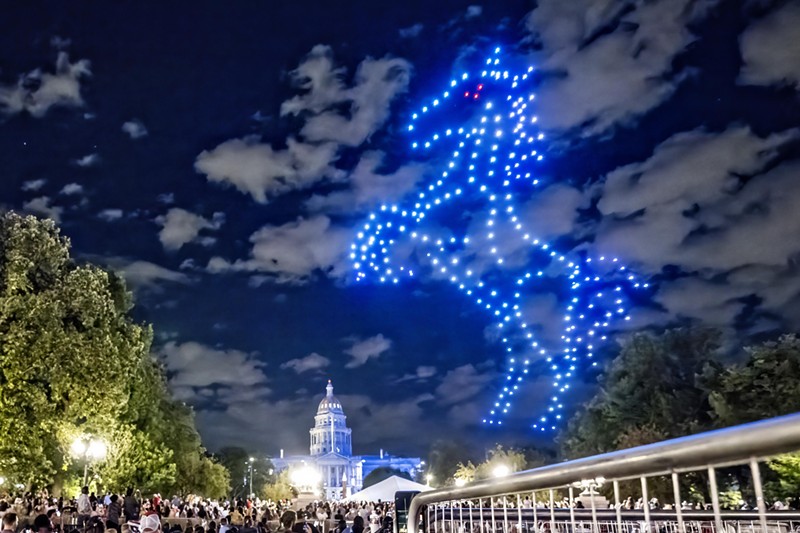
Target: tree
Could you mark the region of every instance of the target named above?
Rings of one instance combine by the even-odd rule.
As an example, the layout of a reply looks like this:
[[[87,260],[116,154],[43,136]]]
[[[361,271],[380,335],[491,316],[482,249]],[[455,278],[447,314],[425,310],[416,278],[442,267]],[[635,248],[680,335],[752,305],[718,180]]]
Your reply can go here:
[[[52,221],[8,213],[0,217],[0,435],[0,471],[11,483],[59,487],[74,486],[82,467],[69,452],[74,438],[88,435],[106,441],[108,452],[104,461],[92,467],[107,489],[119,490],[131,485],[145,492],[166,492],[172,489],[219,492],[219,485],[226,485],[224,469],[205,458],[191,409],[173,400],[167,386],[164,367],[150,356],[151,326],[134,322],[130,316],[134,300],[119,275],[90,264],[79,265],[70,258],[70,244]],[[203,470],[204,482],[195,470]]]
[[[489,450],[487,460],[476,467],[475,475],[475,479],[487,479],[495,476],[498,468],[499,467],[507,468],[509,473],[525,470],[527,466],[527,461],[524,453],[513,449],[504,449],[502,445],[497,444],[494,449]]]
[[[234,497],[242,497],[250,492],[250,481],[249,477],[252,473],[252,489],[255,494],[260,494],[266,484],[275,482],[274,466],[270,460],[251,453],[240,447],[229,446],[221,449],[217,455],[220,463],[227,469],[230,474],[232,489]],[[253,458],[252,464],[249,458]]]
[[[462,481],[465,483],[470,483],[476,479],[477,472],[477,468],[470,460],[466,464],[459,462],[456,467],[453,477],[455,481]]]
[[[261,493],[262,499],[276,501],[294,498],[297,496],[297,492],[292,485],[289,479],[289,470],[284,470],[278,474],[273,482],[267,483],[262,488]]]
[[[378,467],[371,471],[368,475],[364,477],[362,485],[362,490],[378,483],[393,476],[398,476],[406,479],[411,480],[411,476],[407,472],[397,469],[389,467]]]
[[[794,335],[783,335],[776,341],[769,341],[757,346],[744,348],[749,356],[744,365],[730,367],[724,370],[710,398],[716,426],[729,426],[782,415],[800,411],[800,340]]]
[[[5,436],[0,441],[0,469],[10,481],[48,485],[72,460],[68,452],[73,438],[82,432],[106,436],[115,425],[119,406],[127,404],[131,391],[127,381],[142,359],[149,357],[150,327],[133,323],[128,314],[130,298],[120,288],[125,286],[117,276],[92,265],[77,266],[69,257],[69,241],[61,235],[53,222],[7,213],[0,220],[0,432]]]
[[[644,444],[658,440],[690,434],[711,427],[709,394],[720,371],[720,365],[716,361],[720,335],[716,330],[680,328],[657,335],[646,333],[635,334],[623,344],[620,353],[611,363],[601,381],[600,391],[571,419],[565,432],[561,436],[562,454],[570,458],[612,451],[624,446]]]
[[[426,474],[432,476],[432,483],[436,485],[452,484],[454,480],[453,476],[456,471],[457,465],[469,459],[469,453],[463,444],[455,441],[445,440],[440,439],[433,442],[430,449],[428,457],[428,466]],[[427,479],[421,479],[420,482],[427,482]]]
[[[710,396],[715,425],[721,427],[730,426],[783,415],[800,411],[800,340],[794,335],[783,335],[776,341],[768,341],[760,345],[745,348],[748,358],[743,365],[735,365],[724,370]],[[771,498],[795,497],[800,491],[800,454],[786,454],[773,459],[767,463],[769,469],[764,474],[764,488]],[[754,497],[751,480],[747,468],[733,470],[739,485],[748,499]]]

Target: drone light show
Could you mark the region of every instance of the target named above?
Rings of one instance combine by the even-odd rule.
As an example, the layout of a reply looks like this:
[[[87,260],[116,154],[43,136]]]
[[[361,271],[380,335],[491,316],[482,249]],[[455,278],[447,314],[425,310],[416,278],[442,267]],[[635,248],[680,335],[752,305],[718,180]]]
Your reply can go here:
[[[501,68],[502,52],[498,47],[477,73],[464,73],[450,81],[445,90],[427,101],[411,114],[407,129],[410,156],[427,162],[433,170],[408,198],[394,205],[384,205],[368,216],[351,245],[350,256],[357,280],[399,284],[409,278],[447,280],[488,315],[505,352],[503,376],[481,422],[488,426],[503,426],[523,388],[545,370],[553,387],[544,404],[524,407],[537,431],[556,430],[564,417],[565,401],[572,380],[584,369],[597,366],[597,352],[615,322],[630,320],[630,294],[649,287],[615,257],[593,256],[584,251],[559,252],[559,242],[546,242],[526,221],[526,204],[550,183],[538,173],[548,143],[535,114],[534,67],[515,73]],[[525,299],[543,288],[556,294],[562,309],[563,330],[557,343],[542,341],[538,326],[526,316]]]

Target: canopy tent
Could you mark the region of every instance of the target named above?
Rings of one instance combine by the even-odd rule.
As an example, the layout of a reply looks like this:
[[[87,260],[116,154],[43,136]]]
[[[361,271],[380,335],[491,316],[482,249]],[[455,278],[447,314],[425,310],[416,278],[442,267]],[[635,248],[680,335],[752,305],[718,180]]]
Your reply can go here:
[[[374,502],[379,501],[390,502],[394,501],[395,493],[399,491],[420,491],[422,492],[432,490],[432,487],[411,481],[407,479],[397,476],[391,476],[391,477],[347,497],[344,501],[367,501]]]

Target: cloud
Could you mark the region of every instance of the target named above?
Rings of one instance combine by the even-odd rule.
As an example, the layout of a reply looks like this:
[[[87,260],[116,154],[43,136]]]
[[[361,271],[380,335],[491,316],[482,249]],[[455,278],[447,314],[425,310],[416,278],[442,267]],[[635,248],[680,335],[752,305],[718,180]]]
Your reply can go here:
[[[351,356],[351,360],[345,365],[345,368],[357,368],[367,363],[370,359],[377,358],[390,349],[392,345],[392,341],[380,334],[362,340],[360,339],[351,339],[353,344],[343,352]]]
[[[186,274],[168,269],[159,265],[144,260],[130,261],[118,258],[107,258],[106,262],[121,273],[128,283],[135,288],[160,292],[162,283],[178,283],[185,284],[190,282],[190,278]]]
[[[800,169],[800,160],[781,160],[786,146],[800,139],[800,129],[759,137],[745,127],[735,126],[719,134],[700,130],[677,134],[660,145],[647,161],[621,167],[610,173],[599,190],[600,197],[597,206],[603,217],[596,228],[594,246],[605,253],[618,255],[646,274],[660,273],[668,265],[682,273],[679,279],[662,279],[654,300],[662,306],[667,316],[648,316],[663,324],[666,318],[698,321],[722,327],[763,328],[775,323],[775,317],[791,317],[793,301],[800,293],[797,270],[800,247],[795,235],[800,234],[800,193],[795,185]]]
[[[123,217],[123,211],[120,209],[105,209],[98,214],[98,217],[108,222],[113,222],[118,220]]]
[[[171,208],[165,216],[157,217],[156,222],[163,226],[159,234],[159,239],[166,250],[173,251],[179,250],[185,244],[197,241],[201,230],[218,230],[224,222],[225,218],[224,213],[219,212],[214,214],[211,220],[205,218],[180,208]]]
[[[61,216],[64,210],[62,207],[54,206],[52,204],[51,198],[46,196],[42,196],[33,199],[23,204],[23,210],[30,213],[52,219],[57,223],[61,223]]]
[[[404,28],[399,29],[398,31],[401,38],[405,38],[407,39],[414,38],[420,35],[424,28],[423,24],[418,23],[411,26]]]
[[[790,84],[796,86],[800,83],[800,3],[787,1],[783,7],[772,11],[749,26],[740,37],[740,45],[743,64],[739,78],[740,83],[754,85]]]
[[[435,376],[437,371],[436,367],[432,366],[427,366],[423,365],[417,367],[414,373],[405,374],[405,375],[397,380],[398,384],[400,382],[412,380],[418,381],[422,381],[426,380]]]
[[[75,160],[74,163],[80,167],[85,168],[95,166],[99,163],[100,159],[99,155],[96,153],[92,153]]]
[[[541,124],[546,128],[565,131],[581,125],[584,134],[597,134],[617,124],[628,124],[666,100],[686,76],[688,71],[675,71],[673,59],[696,39],[687,27],[704,19],[717,1],[657,0],[646,2],[597,0],[581,0],[566,2],[559,0],[542,0],[529,16],[526,23],[538,47],[532,58],[533,62],[545,75],[537,95]]]
[[[307,281],[315,272],[321,272],[331,277],[341,277],[347,270],[347,246],[352,238],[351,230],[335,226],[327,216],[316,216],[309,218],[300,218],[296,221],[277,226],[268,225],[255,232],[249,239],[253,244],[249,258],[231,263],[219,257],[211,258],[207,268],[210,272],[245,271],[271,274],[276,282],[301,283]]]
[[[393,203],[399,200],[414,188],[424,175],[427,167],[422,164],[414,163],[403,166],[389,174],[383,174],[378,171],[383,162],[384,153],[375,151],[369,151],[364,154],[358,163],[348,176],[348,182],[350,189],[331,193],[326,195],[315,194],[306,202],[306,206],[313,211],[319,211],[341,213],[351,213],[359,210],[370,209],[382,203]]]
[[[282,364],[281,363],[281,368],[294,370],[298,374],[309,371],[316,370],[320,370],[329,366],[331,360],[317,353],[313,353],[305,357],[292,359]]]
[[[236,398],[228,401],[223,409],[197,409],[197,421],[205,443],[212,450],[230,444],[239,445],[277,455],[279,449],[285,449],[287,454],[303,454],[308,452],[308,429],[313,426],[315,410],[324,391],[320,383],[320,393],[312,396],[305,395],[290,399],[257,399]],[[343,406],[353,433],[355,453],[377,454],[379,446],[393,453],[403,453],[402,445],[396,443],[404,442],[403,437],[413,432],[423,433],[434,436],[442,436],[446,431],[452,434],[453,426],[446,428],[436,424],[432,417],[426,416],[428,404],[432,399],[431,395],[426,394],[382,402],[365,395],[351,393],[343,387],[337,387],[336,394]],[[281,428],[265,449],[265,440],[257,436],[263,431],[277,427]],[[241,433],[241,427],[255,428],[252,432]]]
[[[332,142],[348,146],[359,146],[388,119],[390,104],[395,96],[407,90],[411,67],[407,61],[397,58],[372,59],[368,58],[361,62],[356,71],[352,87],[346,87],[343,81],[344,69],[334,67],[331,47],[316,45],[309,55],[292,74],[294,84],[306,92],[283,103],[281,107],[281,115],[302,115],[306,117],[306,122],[300,133],[309,141]],[[340,110],[343,106],[347,109],[344,115]]]
[[[46,183],[46,179],[37,179],[35,180],[31,180],[23,182],[21,189],[24,191],[37,191],[41,189]]]
[[[483,10],[482,6],[478,5],[471,5],[467,7],[465,15],[465,19],[470,19],[480,17],[482,14]]]
[[[60,194],[69,196],[70,195],[81,195],[84,191],[83,186],[79,184],[75,183],[66,184],[61,190]]]
[[[331,166],[336,159],[337,146],[331,143],[315,144],[308,144],[289,138],[286,149],[276,150],[268,144],[261,143],[257,137],[250,136],[240,139],[234,139],[226,141],[210,151],[203,151],[196,159],[195,170],[205,175],[210,182],[229,183],[242,192],[250,194],[258,203],[266,203],[268,196],[276,196],[292,190],[307,188],[325,178],[337,179],[342,174]]]
[[[270,393],[266,385],[268,380],[264,370],[265,364],[253,355],[237,350],[225,350],[217,349],[195,342],[178,343],[170,340],[159,352],[166,364],[169,377],[169,385],[177,395],[188,401],[196,401],[204,397],[209,388],[214,388],[217,396],[222,402],[230,405],[241,402],[257,402]]]
[[[800,136],[800,129],[760,138],[745,127],[734,127],[717,135],[699,130],[677,134],[660,145],[648,160],[619,168],[607,175],[597,207],[604,216],[594,242],[599,249],[635,262],[646,272],[659,272],[665,263],[681,265],[690,270],[707,269],[727,270],[752,264],[784,265],[798,247],[790,236],[798,222],[795,210],[790,207],[796,187],[779,188],[777,183],[787,180],[796,165],[779,167],[770,172],[771,179],[763,176],[744,182],[738,177],[757,175],[778,157],[780,147]]]
[[[140,120],[136,119],[132,119],[132,120],[124,122],[122,126],[122,131],[129,135],[131,139],[138,139],[148,135],[148,131],[144,125]]]
[[[70,64],[68,54],[62,51],[58,54],[54,73],[43,72],[38,69],[21,76],[16,85],[10,86],[0,85],[0,112],[10,116],[25,111],[32,116],[38,118],[44,117],[51,108],[60,107],[82,107],[84,103],[81,93],[80,80],[91,75],[89,60],[84,59]]]
[[[467,364],[448,371],[442,379],[441,383],[436,387],[436,397],[438,402],[445,405],[449,405],[460,404],[474,397],[483,391],[496,377],[494,371],[490,372],[480,373],[476,367],[471,364]]]
[[[572,233],[575,228],[579,215],[578,210],[589,206],[587,200],[582,192],[570,186],[556,183],[538,192],[520,209],[526,227],[534,230],[538,238],[546,240]]]

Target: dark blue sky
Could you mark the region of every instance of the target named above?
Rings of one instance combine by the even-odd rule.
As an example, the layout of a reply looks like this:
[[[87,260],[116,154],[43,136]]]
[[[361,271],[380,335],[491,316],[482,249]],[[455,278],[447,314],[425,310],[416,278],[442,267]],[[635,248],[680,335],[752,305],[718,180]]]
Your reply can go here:
[[[316,403],[331,377],[355,432],[354,450],[423,453],[432,438],[467,436],[478,445],[495,441],[525,443],[533,439],[530,424],[547,404],[551,378],[544,361],[532,352],[531,371],[501,432],[481,425],[510,364],[488,316],[455,288],[431,273],[423,258],[418,278],[392,286],[355,282],[348,249],[365,217],[383,203],[407,202],[442,171],[443,158],[413,155],[405,129],[412,113],[445,90],[452,76],[473,70],[500,44],[506,69],[537,67],[534,111],[546,136],[539,188],[514,190],[521,218],[569,258],[613,254],[654,287],[634,295],[630,322],[612,325],[613,333],[595,357],[601,359],[627,331],[691,322],[715,325],[734,343],[799,329],[800,283],[797,278],[800,120],[800,9],[796,2],[689,0],[542,2],[292,2],[178,3],[24,2],[8,10],[0,25],[0,200],[5,207],[56,218],[79,256],[124,270],[137,295],[136,316],[155,325],[155,353],[166,361],[175,393],[196,407],[200,429],[210,449],[234,442],[266,452],[304,450]],[[559,350],[566,293],[550,271],[545,283],[520,295],[521,313],[550,352]],[[472,236],[487,206],[463,203],[445,212],[436,224]],[[502,232],[497,237],[512,265],[533,269],[534,259]],[[593,372],[577,370],[565,410],[592,393]],[[504,266],[482,273],[501,287],[513,278]],[[460,250],[458,257],[479,265],[486,250]],[[421,248],[400,248],[396,253],[422,257]]]

